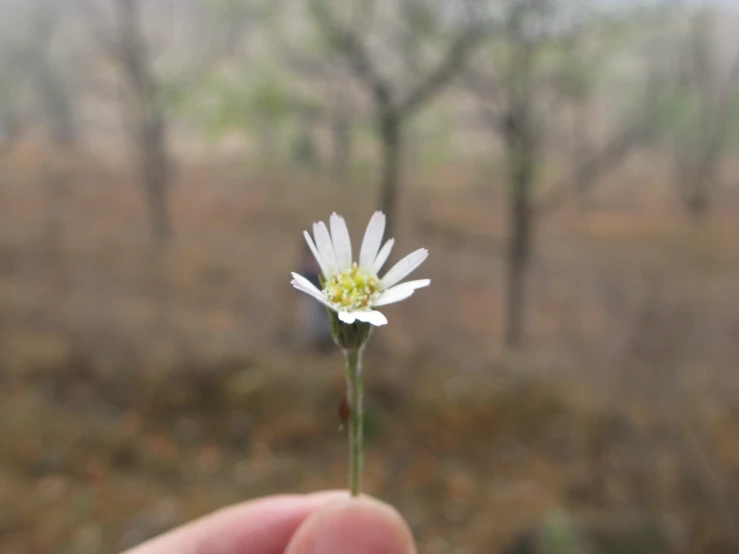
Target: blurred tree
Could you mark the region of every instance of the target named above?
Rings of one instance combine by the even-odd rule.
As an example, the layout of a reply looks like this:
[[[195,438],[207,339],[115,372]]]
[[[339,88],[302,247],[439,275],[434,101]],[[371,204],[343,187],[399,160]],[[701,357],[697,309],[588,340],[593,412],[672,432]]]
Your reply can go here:
[[[532,255],[534,227],[537,216],[559,206],[570,197],[574,181],[579,196],[583,196],[593,185],[597,176],[613,167],[647,137],[647,121],[628,122],[624,129],[619,131],[598,151],[579,152],[574,174],[548,188],[546,195],[537,199],[535,190],[547,140],[553,138],[553,124],[565,103],[584,100],[595,82],[605,60],[602,56],[573,56],[573,46],[588,41],[602,41],[629,28],[638,12],[607,9],[597,2],[585,0],[563,4],[554,0],[509,0],[490,4],[503,30],[492,36],[487,48],[483,49],[465,73],[467,88],[479,98],[482,118],[494,135],[502,142],[507,168],[508,212],[508,239],[505,318],[506,326],[505,341],[510,347],[520,346],[523,340],[525,308],[525,283]]]
[[[111,51],[116,58],[117,65],[128,87],[129,96],[128,108],[132,120],[132,130],[138,148],[140,176],[147,194],[153,233],[160,239],[168,237],[172,230],[171,218],[167,202],[167,190],[171,183],[172,169],[168,149],[168,125],[164,112],[161,86],[153,71],[152,61],[148,45],[143,34],[140,0],[115,0],[118,31],[115,47]]]
[[[7,79],[27,82],[33,96],[48,127],[51,140],[55,145],[65,148],[75,146],[79,133],[73,105],[57,61],[53,59],[55,54],[54,41],[59,24],[61,6],[52,0],[32,0],[22,6],[25,11],[16,23],[17,30],[7,29],[3,31],[0,45]],[[19,88],[9,84],[9,88]]]
[[[719,185],[720,168],[726,149],[733,141],[733,134],[739,132],[739,125],[731,114],[739,104],[739,50],[735,51],[733,60],[721,60],[723,52],[717,40],[717,13],[708,5],[687,12],[687,26],[672,30],[653,44],[648,44],[644,55],[650,77],[650,92],[642,98],[641,111],[655,114],[654,125],[663,145],[669,146],[675,185],[686,212],[696,218],[705,215],[710,208],[711,197]]]
[[[0,156],[10,151],[20,134],[22,124],[20,120],[17,96],[18,94],[12,78],[8,74],[6,67],[3,63],[0,67]]]
[[[156,44],[143,27],[153,19],[144,17],[142,0],[110,0],[111,12],[107,18],[105,6],[91,0],[77,0],[82,12],[87,18],[87,27],[97,46],[112,64],[121,83],[116,89],[131,143],[136,153],[139,174],[147,199],[153,236],[159,240],[167,239],[173,231],[168,201],[168,192],[174,182],[174,165],[170,153],[169,137],[170,115],[184,104],[187,96],[196,89],[196,85],[217,69],[219,63],[241,43],[243,31],[251,6],[235,0],[211,0],[204,2],[179,2],[171,6],[171,12],[160,16],[171,21],[181,15],[181,24],[190,23],[190,27],[174,51],[173,59],[165,59],[161,52],[165,48]],[[153,9],[162,6],[148,2],[145,7]],[[204,35],[208,37],[208,43],[201,42]]]
[[[283,28],[280,24],[287,25],[285,18],[279,18],[278,27],[272,34],[271,42],[283,66],[297,77],[314,85],[323,92],[319,101],[314,103],[315,110],[311,122],[328,124],[331,146],[331,174],[334,182],[338,184],[346,184],[352,164],[357,121],[356,104],[352,96],[348,80],[351,76],[341,62],[341,56],[327,43],[324,37],[310,33],[306,36],[291,29]]]
[[[556,72],[554,86],[559,92],[565,107],[569,107],[571,139],[571,158],[574,178],[573,183],[573,191],[580,211],[586,211],[588,207],[588,191],[591,187],[586,174],[583,170],[585,163],[594,156],[594,138],[592,130],[593,122],[592,98],[607,66],[608,59],[614,52],[613,45],[608,41],[585,41],[583,36],[575,35],[570,42],[564,42],[561,54],[562,59]]]
[[[45,185],[47,217],[39,222],[45,227],[42,233],[41,248],[49,268],[54,268],[54,299],[64,297],[59,285],[63,282],[59,254],[63,237],[68,185],[73,177],[69,159],[81,136],[69,76],[74,72],[74,62],[63,34],[66,14],[64,2],[51,0],[30,0],[16,6],[17,12],[9,11],[9,6],[4,6],[2,28],[0,32],[0,88],[0,128],[0,135],[5,135],[7,144],[4,148],[0,138],[0,150],[8,150],[17,139],[36,122],[40,123],[50,146],[36,165],[40,181]]]
[[[727,143],[733,93],[739,80],[739,50],[731,68],[727,72],[721,66],[715,41],[716,31],[716,15],[710,7],[703,7],[692,14],[688,31],[685,36],[681,55],[672,107],[678,115],[664,121],[672,137],[674,157],[674,172],[676,184],[686,210],[690,215],[698,217],[704,215],[709,209],[711,195],[718,185],[719,171]]]
[[[469,56],[482,41],[487,31],[484,18],[474,9],[477,3],[471,0],[460,0],[454,3],[410,0],[380,6],[373,2],[348,3],[325,0],[310,0],[312,19],[334,49],[343,57],[357,81],[372,97],[376,132],[381,142],[382,160],[381,193],[379,207],[387,214],[387,234],[393,234],[404,147],[403,134],[409,121],[440,92],[462,69]],[[421,47],[411,46],[415,43],[431,46],[440,39],[446,44],[442,56],[422,74],[420,57]],[[375,20],[383,16],[387,19],[381,25],[374,25]],[[380,36],[374,35],[372,27],[385,32]],[[393,77],[389,76],[392,64],[396,65]],[[398,57],[387,57],[388,49]]]

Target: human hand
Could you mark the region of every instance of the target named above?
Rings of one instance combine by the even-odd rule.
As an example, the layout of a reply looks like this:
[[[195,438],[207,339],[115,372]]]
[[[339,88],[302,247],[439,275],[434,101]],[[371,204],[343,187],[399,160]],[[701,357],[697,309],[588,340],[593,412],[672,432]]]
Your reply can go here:
[[[367,496],[350,498],[347,492],[336,491],[301,495],[278,495],[246,502],[221,510],[175,529],[122,554],[415,554],[416,550],[410,530],[399,514],[391,507]]]

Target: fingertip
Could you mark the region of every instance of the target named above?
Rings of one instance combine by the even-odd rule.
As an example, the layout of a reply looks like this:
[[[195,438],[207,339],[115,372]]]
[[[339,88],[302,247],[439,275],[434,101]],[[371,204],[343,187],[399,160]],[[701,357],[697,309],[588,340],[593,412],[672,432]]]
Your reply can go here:
[[[218,552],[223,554],[240,553],[256,544],[260,546],[260,553],[282,553],[295,532],[311,514],[344,499],[348,498],[348,492],[336,490],[300,495],[296,494],[276,495],[237,504],[219,510],[155,538],[123,554],[163,554],[173,552],[180,554],[194,554],[198,552]]]
[[[356,498],[347,498],[332,502],[306,519],[296,532],[286,549],[285,554],[345,554],[349,551],[353,554],[415,554],[415,547],[411,531],[401,516],[393,507],[367,496]]]

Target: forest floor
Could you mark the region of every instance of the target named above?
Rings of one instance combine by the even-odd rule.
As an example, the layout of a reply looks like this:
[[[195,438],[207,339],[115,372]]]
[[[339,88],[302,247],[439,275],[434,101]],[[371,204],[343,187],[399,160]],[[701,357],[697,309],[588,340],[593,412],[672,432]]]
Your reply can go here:
[[[472,180],[456,168],[427,186],[409,186],[401,196],[395,259],[422,245],[432,253],[416,276],[432,278],[432,286],[386,312],[391,324],[375,333],[364,364],[368,408],[365,491],[395,505],[409,522],[423,554],[500,552],[528,529],[558,514],[568,513],[589,538],[618,535],[627,549],[601,552],[657,552],[662,540],[678,552],[735,552],[739,546],[739,401],[739,293],[739,216],[726,205],[700,224],[687,221],[670,203],[616,209],[607,196],[586,215],[567,209],[540,222],[529,283],[526,348],[513,353],[502,346],[504,261],[502,201],[495,192],[451,183]],[[309,352],[297,340],[298,293],[289,286],[289,271],[297,269],[303,230],[335,210],[346,216],[353,236],[360,237],[375,201],[367,187],[332,187],[312,178],[245,177],[240,167],[184,167],[171,197],[175,234],[164,246],[151,241],[141,191],[130,176],[87,160],[73,164],[41,164],[31,155],[5,160],[0,178],[0,554],[90,554],[116,551],[218,507],[262,495],[346,486],[346,439],[338,430],[337,407],[344,386],[340,353]]]

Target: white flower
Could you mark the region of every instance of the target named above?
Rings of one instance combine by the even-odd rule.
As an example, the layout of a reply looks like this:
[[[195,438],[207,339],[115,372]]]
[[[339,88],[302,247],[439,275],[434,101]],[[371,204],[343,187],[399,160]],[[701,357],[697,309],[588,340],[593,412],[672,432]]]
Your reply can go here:
[[[292,285],[297,289],[310,295],[337,313],[340,320],[348,324],[357,320],[379,326],[387,323],[386,317],[374,308],[404,300],[411,296],[415,290],[430,285],[430,279],[424,279],[399,283],[418,267],[429,256],[426,249],[416,250],[398,262],[381,278],[377,275],[389,257],[395,239],[390,239],[381,247],[386,221],[385,215],[379,210],[372,215],[366,230],[359,255],[359,262],[352,262],[352,248],[349,233],[344,219],[335,213],[330,216],[330,232],[324,222],[314,223],[313,228],[314,239],[306,230],[304,236],[320,267],[323,277],[323,291],[319,289],[303,276],[293,273]]]

